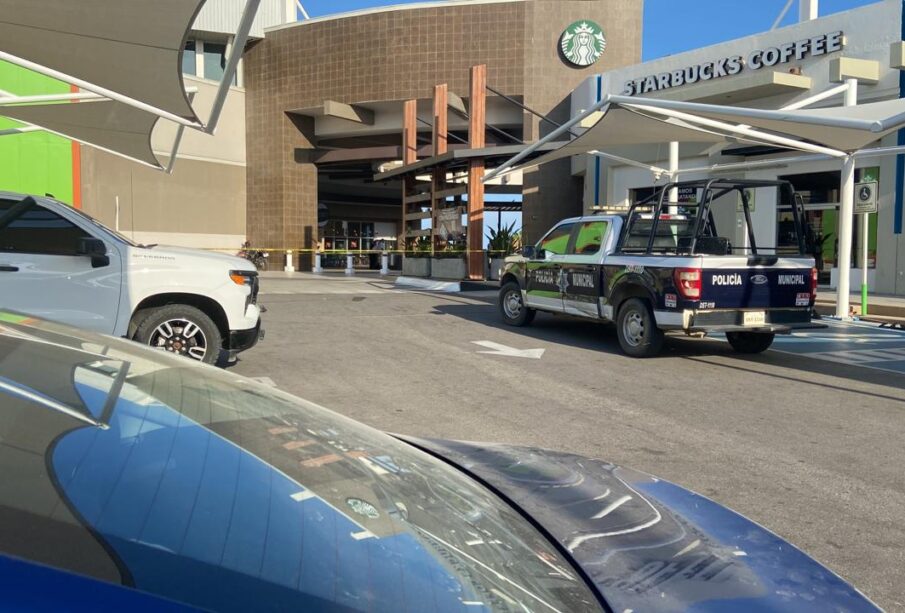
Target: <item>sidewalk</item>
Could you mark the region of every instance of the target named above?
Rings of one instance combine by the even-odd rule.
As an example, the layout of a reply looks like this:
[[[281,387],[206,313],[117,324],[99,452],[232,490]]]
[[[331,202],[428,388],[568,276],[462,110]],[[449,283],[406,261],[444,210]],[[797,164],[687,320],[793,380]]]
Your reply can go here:
[[[868,317],[872,316],[898,318],[905,320],[905,296],[881,295],[870,294],[868,298]],[[836,302],[836,290],[824,289],[819,289],[815,307],[821,314],[835,314]],[[856,315],[861,313],[861,293],[851,293],[850,298],[850,304],[854,309]]]

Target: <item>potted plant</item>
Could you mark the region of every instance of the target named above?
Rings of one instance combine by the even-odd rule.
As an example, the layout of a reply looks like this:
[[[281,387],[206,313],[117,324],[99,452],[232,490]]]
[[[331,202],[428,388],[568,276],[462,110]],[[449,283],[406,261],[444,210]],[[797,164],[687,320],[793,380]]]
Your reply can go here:
[[[459,280],[464,279],[467,275],[467,265],[465,257],[466,250],[464,236],[457,239],[449,240],[444,248],[434,252],[431,262],[431,276],[435,278],[444,279]]]
[[[508,226],[495,229],[491,228],[487,234],[488,242],[489,265],[490,269],[489,274],[489,279],[494,280],[498,280],[500,271],[503,266],[505,258],[510,255],[517,253],[521,248],[521,232],[515,229],[515,221]]]
[[[427,236],[422,236],[415,239],[411,246],[411,250],[406,251],[403,261],[403,276],[426,277],[431,277],[431,238]]]

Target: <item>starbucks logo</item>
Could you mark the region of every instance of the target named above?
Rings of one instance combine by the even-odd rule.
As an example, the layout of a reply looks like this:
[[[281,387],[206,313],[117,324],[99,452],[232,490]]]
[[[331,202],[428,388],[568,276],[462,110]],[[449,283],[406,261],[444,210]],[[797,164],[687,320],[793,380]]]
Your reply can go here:
[[[606,40],[602,28],[595,22],[588,20],[582,20],[574,23],[567,28],[563,34],[560,42],[563,55],[571,64],[582,67],[590,66],[598,60],[606,47]]]

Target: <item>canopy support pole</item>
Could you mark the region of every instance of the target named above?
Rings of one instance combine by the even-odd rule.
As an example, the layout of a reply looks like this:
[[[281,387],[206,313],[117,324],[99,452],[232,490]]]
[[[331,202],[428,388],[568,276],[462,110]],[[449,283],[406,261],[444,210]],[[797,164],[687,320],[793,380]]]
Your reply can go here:
[[[499,167],[484,176],[481,182],[485,183],[507,172],[521,161],[546,144],[553,141],[589,116],[595,113],[606,106],[609,100],[609,94],[600,101],[591,106],[590,108],[572,118],[550,133],[546,136],[539,139]]]
[[[791,104],[782,106],[779,110],[798,110],[832,97],[848,90],[848,86],[844,83],[803,99]],[[725,143],[717,143],[706,150],[705,153],[708,156],[721,151],[725,147]],[[751,127],[746,124],[738,124],[742,127]]]
[[[670,171],[666,169],[613,154],[604,152],[598,150],[594,150],[587,153],[595,156],[650,171],[658,177],[655,178],[659,179],[659,176],[666,175],[671,175]]]
[[[235,74],[236,74],[239,62],[244,52],[248,37],[260,4],[260,0],[247,0],[236,34],[233,40],[232,49],[229,56],[220,85],[212,105],[211,111],[204,131],[209,134],[214,134]]]
[[[678,181],[679,157],[679,141],[669,141],[668,168],[671,183]],[[678,213],[677,206],[674,206],[673,203],[678,203],[678,195],[679,197],[678,187],[673,187],[669,189],[668,198],[668,202],[670,203],[669,214],[674,215]]]
[[[855,157],[849,153],[844,159],[842,168],[839,225],[839,248],[837,256],[838,272],[836,317],[846,320],[850,320],[850,280],[853,225],[854,191]],[[848,89],[845,94],[844,106],[849,107],[857,104],[857,79],[846,79]]]
[[[174,139],[174,142],[165,171],[166,175],[171,175],[177,158],[177,154],[184,134],[185,126],[178,126],[176,135]],[[188,95],[189,102],[193,104],[195,93],[193,92]]]

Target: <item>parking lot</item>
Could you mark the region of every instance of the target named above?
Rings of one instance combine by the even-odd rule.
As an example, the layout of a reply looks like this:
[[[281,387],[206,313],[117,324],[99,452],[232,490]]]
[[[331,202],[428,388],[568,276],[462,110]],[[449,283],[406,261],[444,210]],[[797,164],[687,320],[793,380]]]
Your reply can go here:
[[[375,276],[354,277],[297,275],[294,279],[264,278],[262,288],[267,337],[257,348],[242,355],[232,371],[254,377],[376,427],[415,436],[512,443],[558,449],[601,458],[655,474],[702,493],[765,525],[829,566],[889,610],[902,609],[901,570],[905,565],[905,526],[900,522],[905,501],[905,418],[905,375],[894,372],[896,352],[905,346],[905,334],[862,325],[832,327],[778,340],[775,349],[757,357],[738,357],[722,340],[669,339],[663,357],[639,361],[622,356],[613,332],[598,325],[540,314],[530,328],[510,328],[499,323],[492,291],[443,294],[401,290]],[[846,356],[839,351],[887,351]]]

